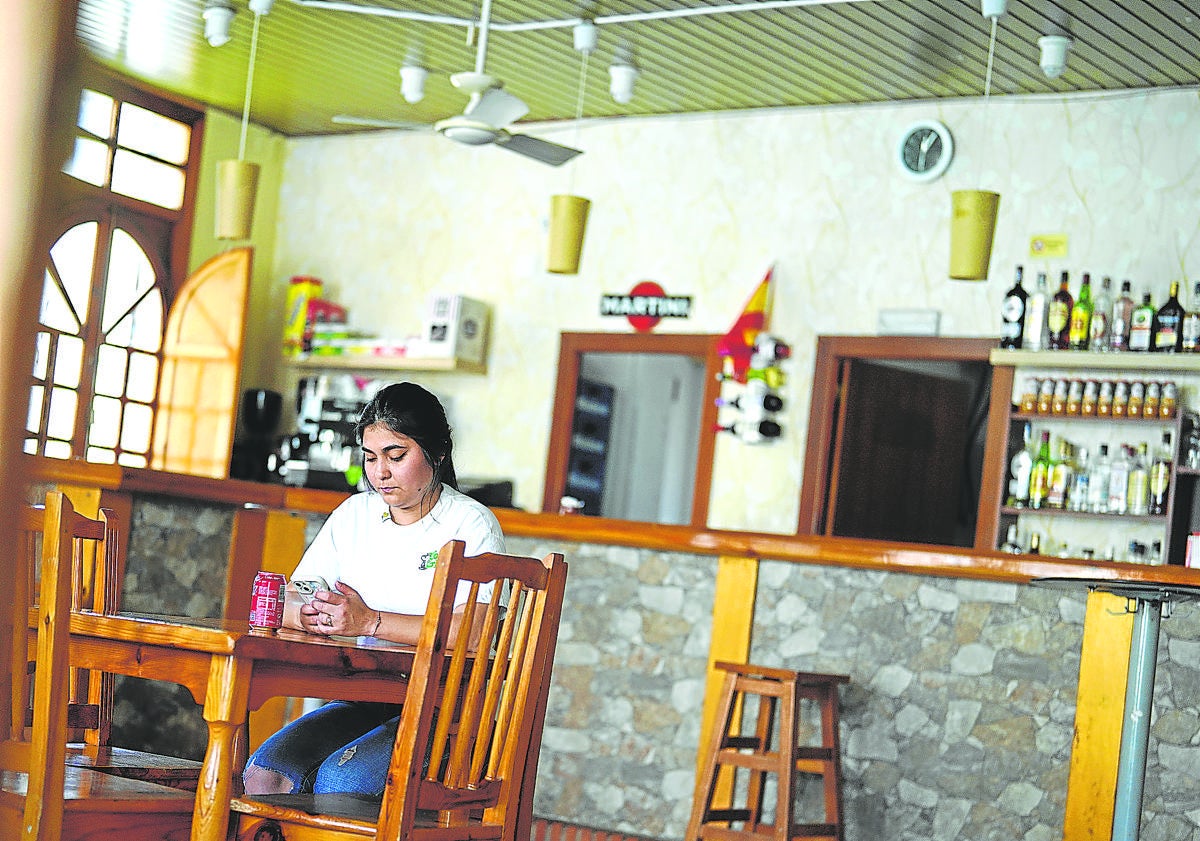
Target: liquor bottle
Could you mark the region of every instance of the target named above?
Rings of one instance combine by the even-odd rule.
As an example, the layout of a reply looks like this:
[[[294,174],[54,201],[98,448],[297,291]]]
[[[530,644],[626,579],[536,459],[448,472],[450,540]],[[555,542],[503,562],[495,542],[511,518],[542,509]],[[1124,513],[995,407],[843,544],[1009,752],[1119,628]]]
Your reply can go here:
[[[1048,336],[1048,345],[1049,349],[1064,350],[1069,347],[1069,332],[1071,312],[1074,301],[1069,289],[1069,279],[1067,271],[1062,271],[1059,289],[1050,300],[1047,314]]]
[[[1078,300],[1072,306],[1069,319],[1068,338],[1068,347],[1073,350],[1088,350],[1090,339],[1091,323],[1093,312],[1091,281],[1089,273],[1084,273],[1081,283]]]
[[[1129,350],[1144,352],[1148,351],[1152,348],[1154,322],[1156,310],[1153,305],[1150,293],[1144,293],[1142,303],[1135,307],[1131,315],[1129,337]]]
[[[1023,287],[1023,269],[1022,265],[1017,265],[1015,272],[1015,282],[1013,286],[1006,294],[1002,303],[1001,312],[1002,322],[1000,347],[1004,348],[1019,349],[1023,346],[1023,334],[1026,315],[1026,305],[1029,295]]]
[[[1047,348],[1047,314],[1049,299],[1046,272],[1038,272],[1035,288],[1026,301],[1026,310],[1021,347],[1026,350],[1040,351]]]
[[[1039,555],[1041,552],[1040,543],[1041,545],[1041,538],[1039,533],[1035,532],[1030,536],[1030,544],[1028,550],[1028,554],[1035,555]]]
[[[1056,455],[1051,466],[1049,476],[1049,486],[1046,499],[1047,508],[1064,509],[1067,505],[1068,495],[1073,481],[1074,469],[1071,451],[1073,446],[1064,439],[1059,439]]]
[[[1111,465],[1108,455],[1108,444],[1100,444],[1098,455],[1090,469],[1087,505],[1087,510],[1096,513],[1106,513],[1108,509],[1108,493],[1111,469]]]
[[[1190,308],[1185,315],[1181,327],[1181,351],[1186,352],[1200,352],[1200,281],[1196,281],[1190,301]]]
[[[1122,444],[1111,465],[1107,507],[1108,513],[1117,514],[1125,514],[1127,510],[1128,488],[1129,475],[1130,471],[1129,448],[1128,444]]]
[[[1019,543],[1018,529],[1016,523],[1008,525],[1005,542],[1000,546],[1000,551],[1011,554],[1022,554],[1023,550]]]
[[[1129,280],[1124,280],[1121,285],[1120,294],[1113,304],[1110,331],[1110,349],[1116,351],[1124,351],[1129,350],[1130,329],[1134,303],[1130,293],[1131,289],[1131,284]]]
[[[1050,433],[1047,429],[1041,432],[1040,445],[1031,471],[1029,489],[1029,507],[1037,509],[1045,506],[1049,490],[1050,473],[1052,466],[1052,460],[1050,450]]]
[[[760,412],[778,412],[784,407],[782,398],[771,392],[767,391],[762,393],[744,393],[731,399],[723,398],[717,398],[715,402],[720,407],[728,407],[741,410],[750,413],[756,410]]]
[[[1170,431],[1163,431],[1162,441],[1156,453],[1149,475],[1149,513],[1153,515],[1161,515],[1166,513],[1170,491],[1173,461],[1172,435]]]
[[[1149,464],[1147,464],[1147,445],[1141,441],[1134,452],[1128,477],[1127,500],[1127,512],[1132,515],[1141,516],[1149,513]]]
[[[782,433],[782,427],[776,422],[769,420],[764,420],[756,422],[737,422],[724,426],[716,426],[717,431],[731,432],[745,443],[752,444],[760,443],[780,437]]]
[[[1102,279],[1101,288],[1095,299],[1091,318],[1090,337],[1089,346],[1092,351],[1105,351],[1109,350],[1111,318],[1113,303],[1111,292],[1111,278],[1106,276]]]
[[[1073,475],[1067,497],[1067,506],[1071,511],[1087,511],[1091,476],[1091,467],[1087,448],[1080,447],[1076,452],[1073,465]]]
[[[1162,552],[1162,542],[1158,540],[1152,542],[1151,547],[1146,559],[1146,563],[1150,565],[1160,565],[1164,563]]]
[[[1023,430],[1023,443],[1021,449],[1016,452],[1010,461],[1011,478],[1009,484],[1009,505],[1013,507],[1023,507],[1029,503],[1030,483],[1034,459],[1030,449],[1032,430],[1031,424],[1025,422]]]
[[[1152,349],[1157,352],[1177,352],[1181,349],[1182,339],[1182,323],[1184,315],[1184,310],[1178,299],[1180,285],[1179,281],[1171,281],[1168,300],[1158,310],[1155,316],[1153,328],[1154,334]]]

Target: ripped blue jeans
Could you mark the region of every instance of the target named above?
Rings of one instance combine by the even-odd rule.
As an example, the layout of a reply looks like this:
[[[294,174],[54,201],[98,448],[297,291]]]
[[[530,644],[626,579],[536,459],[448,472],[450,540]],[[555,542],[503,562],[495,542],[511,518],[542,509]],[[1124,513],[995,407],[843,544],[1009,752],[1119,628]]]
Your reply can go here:
[[[282,774],[292,782],[292,792],[351,793],[378,796],[383,792],[398,725],[401,705],[364,702],[332,701],[292,722],[267,739],[250,758],[247,767],[252,765]]]

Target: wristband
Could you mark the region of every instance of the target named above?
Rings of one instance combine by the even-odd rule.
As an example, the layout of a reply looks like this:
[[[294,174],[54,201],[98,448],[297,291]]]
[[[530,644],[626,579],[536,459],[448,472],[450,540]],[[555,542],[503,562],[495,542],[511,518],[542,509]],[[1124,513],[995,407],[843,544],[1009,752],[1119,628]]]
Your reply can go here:
[[[377,633],[380,627],[382,619],[382,615],[380,611],[377,611],[377,617],[376,622],[373,629],[368,636],[375,636]]]

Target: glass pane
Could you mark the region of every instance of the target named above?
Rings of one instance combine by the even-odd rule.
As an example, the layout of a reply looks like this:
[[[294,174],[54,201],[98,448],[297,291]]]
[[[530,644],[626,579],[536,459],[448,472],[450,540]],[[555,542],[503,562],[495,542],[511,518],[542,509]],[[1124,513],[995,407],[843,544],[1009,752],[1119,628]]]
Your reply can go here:
[[[120,430],[122,405],[120,400],[107,397],[98,396],[93,398],[91,422],[88,435],[88,445],[111,448],[116,446]]]
[[[144,453],[149,450],[153,413],[149,407],[141,404],[127,403],[125,407],[125,413],[120,436],[120,447],[127,452]]]
[[[112,97],[89,89],[83,89],[81,96],[79,114],[77,124],[82,129],[99,138],[107,139],[111,137],[114,113],[114,101]]]
[[[118,464],[125,467],[140,468],[145,468],[149,465],[146,457],[129,453],[122,453],[118,458]]]
[[[33,375],[35,379],[44,382],[46,378],[48,369],[48,358],[50,343],[50,334],[45,332],[38,332],[35,342],[35,356],[33,368]]]
[[[92,221],[75,226],[63,234],[50,249],[51,265],[47,273],[42,302],[41,323],[65,333],[79,334],[81,320],[85,318],[90,298],[91,282],[99,228],[97,222]],[[50,272],[56,272],[58,280],[66,291],[67,301],[63,298]]]
[[[156,279],[148,257],[134,238],[125,230],[118,228],[113,233],[106,281],[101,329],[105,334],[105,340],[114,345],[125,346],[129,345],[138,326],[133,318],[126,317],[140,297],[155,284]],[[117,324],[126,318],[126,323]]]
[[[129,103],[122,103],[119,119],[117,141],[119,146],[151,155],[161,160],[180,165],[187,164],[190,139],[190,128],[186,124]]]
[[[182,205],[184,186],[184,171],[171,165],[158,162],[135,153],[118,150],[115,156],[111,188],[113,192],[122,194],[170,209],[179,209]]]
[[[76,389],[80,386],[83,360],[84,342],[77,337],[71,336],[58,336],[53,378],[54,385]]]
[[[97,447],[88,447],[86,453],[86,461],[94,463],[113,464],[116,459],[115,453],[111,450],[102,449]]]
[[[128,353],[125,349],[105,344],[100,347],[97,356],[97,366],[95,378],[95,394],[113,397],[122,397],[125,389],[125,378]]]
[[[24,442],[23,449],[24,453],[32,455],[36,455],[38,442],[37,439],[31,438],[27,438]]]
[[[100,141],[84,137],[76,137],[72,156],[63,169],[63,173],[102,188],[107,183],[108,177],[110,147]]]
[[[46,430],[47,436],[68,441],[73,437],[78,398],[76,391],[64,388],[53,388],[51,395],[50,410]]]
[[[39,385],[31,388],[29,407],[27,418],[26,431],[33,433],[39,432],[41,427],[41,415],[44,397],[44,387]]]
[[[149,404],[153,402],[157,392],[157,381],[159,362],[158,358],[152,355],[139,353],[132,353],[128,361],[129,371],[125,394],[129,399]]]
[[[59,441],[47,441],[44,448],[43,453],[46,457],[61,459],[70,459],[72,456],[71,446],[69,442]]]

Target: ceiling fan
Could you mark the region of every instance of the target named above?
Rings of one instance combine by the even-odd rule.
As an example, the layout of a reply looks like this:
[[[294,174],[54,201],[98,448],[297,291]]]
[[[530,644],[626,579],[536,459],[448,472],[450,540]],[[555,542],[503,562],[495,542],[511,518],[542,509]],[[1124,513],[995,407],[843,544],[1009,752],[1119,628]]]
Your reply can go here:
[[[528,113],[529,107],[524,101],[503,89],[503,83],[484,71],[490,20],[490,0],[484,0],[478,30],[478,45],[474,70],[454,74],[449,78],[455,87],[469,94],[469,101],[462,114],[452,116],[430,125],[403,121],[390,121],[356,117],[351,115],[335,115],[331,120],[337,124],[392,128],[425,129],[430,128],[453,141],[470,146],[494,145],[553,166],[559,166],[581,154],[579,150],[508,130],[509,126]]]

